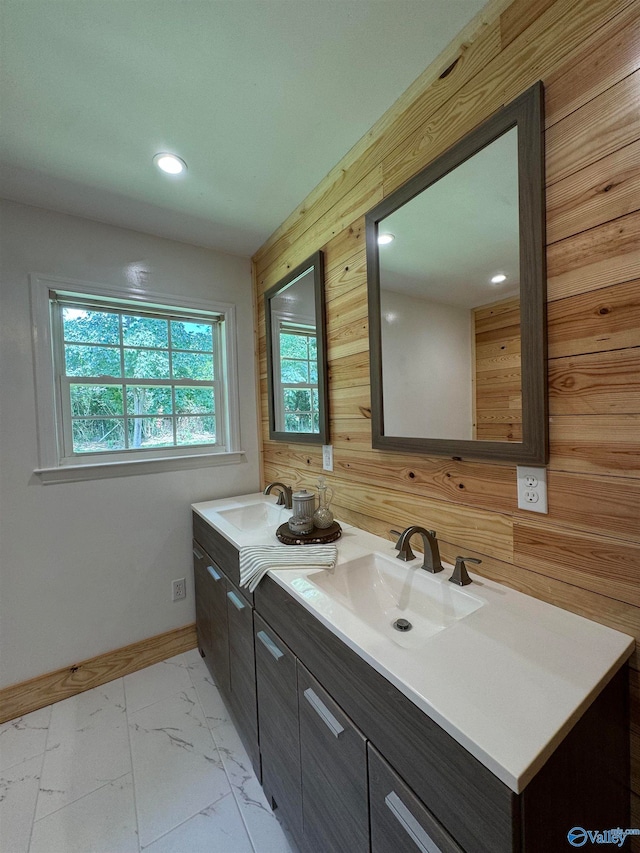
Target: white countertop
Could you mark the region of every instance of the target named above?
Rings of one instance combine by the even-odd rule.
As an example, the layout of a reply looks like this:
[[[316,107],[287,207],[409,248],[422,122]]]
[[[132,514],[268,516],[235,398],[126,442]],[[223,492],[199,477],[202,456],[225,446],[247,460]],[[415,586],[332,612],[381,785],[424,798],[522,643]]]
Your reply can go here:
[[[588,706],[631,654],[634,646],[633,638],[469,572],[474,582],[463,589],[483,603],[477,610],[426,641],[419,649],[386,641],[351,616],[345,607],[315,594],[313,603],[304,594],[304,577],[317,573],[318,569],[270,571],[274,580],[481,762],[517,794],[523,790]],[[275,498],[255,494],[195,504],[192,508],[236,547],[278,544],[274,530],[292,514],[282,507],[278,524],[266,529],[240,530],[217,514],[221,511],[262,501],[275,502]],[[335,573],[349,560],[375,552],[394,558],[396,552],[389,541],[343,524],[343,537],[336,543],[339,555]],[[430,577],[432,583],[447,584],[452,567],[444,563],[445,571]],[[410,571],[419,571],[420,560],[403,564]]]

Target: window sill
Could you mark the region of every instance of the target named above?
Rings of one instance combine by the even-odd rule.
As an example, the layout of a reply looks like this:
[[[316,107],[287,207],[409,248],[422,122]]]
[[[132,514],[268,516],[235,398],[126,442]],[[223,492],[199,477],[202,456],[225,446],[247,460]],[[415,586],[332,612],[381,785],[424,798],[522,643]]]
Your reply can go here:
[[[247,460],[244,451],[233,452],[198,454],[186,456],[177,456],[153,459],[92,463],[35,469],[34,473],[40,480],[43,485],[67,482],[76,482],[100,479],[192,469],[242,463]]]

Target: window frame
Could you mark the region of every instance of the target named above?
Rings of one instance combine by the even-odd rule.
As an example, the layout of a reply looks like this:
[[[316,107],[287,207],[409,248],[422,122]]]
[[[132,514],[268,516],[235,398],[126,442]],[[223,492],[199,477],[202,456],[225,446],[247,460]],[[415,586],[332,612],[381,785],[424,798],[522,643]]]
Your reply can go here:
[[[35,471],[43,483],[90,479],[235,463],[246,459],[240,447],[239,406],[235,305],[230,303],[212,302],[143,290],[129,289],[31,273],[30,284],[39,466]],[[65,446],[69,442],[68,423],[70,411],[63,415],[62,383],[71,377],[63,377],[56,365],[64,364],[64,346],[60,319],[54,319],[62,311],[54,310],[50,295],[51,291],[58,293],[66,300],[82,299],[108,309],[110,303],[116,310],[134,313],[179,313],[186,319],[203,317],[217,321],[219,344],[218,359],[219,381],[222,394],[216,398],[216,428],[219,423],[222,431],[222,442],[216,432],[216,444],[185,445],[66,455]],[[136,384],[135,377],[128,384]],[[128,381],[122,377],[121,385]]]

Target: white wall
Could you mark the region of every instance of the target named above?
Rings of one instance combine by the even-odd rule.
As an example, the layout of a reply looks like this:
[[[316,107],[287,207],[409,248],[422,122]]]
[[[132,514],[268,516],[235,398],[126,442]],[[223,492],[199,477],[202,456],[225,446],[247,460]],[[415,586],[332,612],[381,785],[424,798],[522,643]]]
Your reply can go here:
[[[472,439],[472,367],[470,313],[468,309],[428,301],[389,290],[381,290],[384,415],[385,435],[394,436],[463,439]]]
[[[194,606],[190,538],[192,502],[254,491],[260,486],[255,402],[253,317],[249,260],[41,209],[0,201],[0,573],[0,686],[6,686],[194,621]],[[29,272],[122,286],[139,283],[140,273],[150,290],[230,302],[237,304],[242,446],[248,461],[235,465],[44,486],[31,474],[38,465],[28,284]],[[187,577],[187,601],[171,602],[171,579]]]

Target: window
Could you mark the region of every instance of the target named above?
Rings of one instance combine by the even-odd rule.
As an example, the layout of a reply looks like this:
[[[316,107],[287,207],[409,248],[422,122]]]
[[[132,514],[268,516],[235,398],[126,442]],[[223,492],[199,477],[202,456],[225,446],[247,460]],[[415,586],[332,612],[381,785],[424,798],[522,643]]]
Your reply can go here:
[[[277,400],[276,405],[281,406],[281,416],[277,422],[284,423],[284,432],[300,432],[304,433],[319,432],[318,395],[317,343],[315,326],[277,320],[278,326],[278,357],[279,363],[276,367],[276,375],[279,379],[279,388],[276,393]]]
[[[52,291],[52,323],[54,331],[54,363],[59,384],[64,456],[202,445],[224,446],[223,422],[216,419],[216,408],[221,409],[221,381],[217,367],[219,347],[219,322],[217,318],[184,316],[175,313],[141,312],[58,295]]]
[[[229,393],[235,378],[233,327],[233,306],[176,305],[164,303],[119,298],[112,295],[112,289],[94,288],[91,293],[76,285],[39,278],[31,279],[35,329],[45,323],[49,335],[35,334],[36,370],[42,469],[110,465],[181,459],[185,468],[184,459],[201,459],[237,452],[237,393]],[[48,380],[52,391],[40,396]]]

